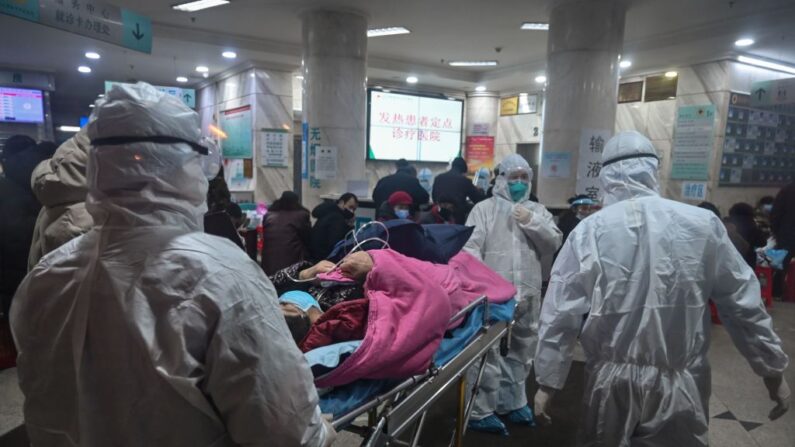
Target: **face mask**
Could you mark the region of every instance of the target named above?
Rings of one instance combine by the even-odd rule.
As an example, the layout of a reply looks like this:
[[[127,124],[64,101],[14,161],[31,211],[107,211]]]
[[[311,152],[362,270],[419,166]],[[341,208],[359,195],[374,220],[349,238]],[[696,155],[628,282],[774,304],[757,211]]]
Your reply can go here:
[[[440,216],[446,221],[450,219],[452,215],[452,213],[449,209],[443,208],[442,207],[439,211]]]
[[[395,214],[397,218],[402,219],[408,219],[409,215],[409,210],[401,209],[397,210],[395,210]]]
[[[343,208],[342,210],[343,216],[345,219],[345,220],[349,220],[353,218],[354,218],[355,214],[351,211],[347,209]]]
[[[762,205],[762,211],[767,214],[770,214],[772,211],[773,205],[771,204],[766,204]]]
[[[294,305],[306,313],[312,306],[320,310],[321,309],[319,303],[312,296],[305,292],[299,291],[290,291],[283,294],[279,299],[279,303],[288,303]]]
[[[518,180],[508,182],[509,190],[511,197],[514,202],[518,202],[524,198],[529,188],[529,184],[523,181]]]

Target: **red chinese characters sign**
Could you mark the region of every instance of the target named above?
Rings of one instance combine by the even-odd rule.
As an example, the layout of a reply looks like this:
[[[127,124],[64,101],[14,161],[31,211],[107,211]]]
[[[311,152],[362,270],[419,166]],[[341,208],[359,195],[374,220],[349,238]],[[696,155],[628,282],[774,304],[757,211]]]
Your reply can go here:
[[[484,167],[490,170],[493,168],[494,160],[494,136],[469,136],[466,138],[465,157],[470,173],[474,173],[481,168]]]

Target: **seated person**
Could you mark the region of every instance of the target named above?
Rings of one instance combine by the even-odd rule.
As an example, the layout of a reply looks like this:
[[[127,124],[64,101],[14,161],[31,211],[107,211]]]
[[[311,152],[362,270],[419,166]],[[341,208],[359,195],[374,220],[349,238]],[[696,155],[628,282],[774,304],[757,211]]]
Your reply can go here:
[[[430,209],[419,212],[417,222],[420,224],[455,224],[455,215],[456,209],[454,201],[448,196],[441,196],[438,202],[433,204]]]
[[[386,202],[382,203],[377,212],[377,220],[381,222],[398,219],[406,219],[413,220],[412,210],[413,208],[413,199],[409,194],[403,191],[398,191],[391,194]]]

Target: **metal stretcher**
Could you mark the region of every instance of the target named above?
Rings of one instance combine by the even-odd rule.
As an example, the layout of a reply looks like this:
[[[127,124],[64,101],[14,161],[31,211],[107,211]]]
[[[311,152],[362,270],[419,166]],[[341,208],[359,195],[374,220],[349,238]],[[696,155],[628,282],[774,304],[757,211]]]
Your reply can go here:
[[[389,391],[376,397],[352,411],[333,420],[332,425],[338,431],[343,429],[360,435],[363,439],[361,446],[372,447],[397,445],[414,447],[418,444],[428,410],[445,392],[455,385],[458,389],[456,423],[450,442],[450,446],[461,447],[468,422],[486,363],[487,353],[497,343],[504,339],[503,352],[506,348],[512,323],[504,321],[490,322],[489,302],[485,297],[481,297],[468,305],[451,318],[450,323],[464,319],[469,312],[480,305],[484,305],[482,324],[477,333],[463,349],[442,367],[432,367],[424,373],[405,380]],[[477,378],[467,393],[467,370],[479,361]],[[354,420],[366,413],[368,414],[367,425],[353,425]],[[408,442],[398,439],[402,435],[412,428]],[[467,401],[467,395],[472,397]]]

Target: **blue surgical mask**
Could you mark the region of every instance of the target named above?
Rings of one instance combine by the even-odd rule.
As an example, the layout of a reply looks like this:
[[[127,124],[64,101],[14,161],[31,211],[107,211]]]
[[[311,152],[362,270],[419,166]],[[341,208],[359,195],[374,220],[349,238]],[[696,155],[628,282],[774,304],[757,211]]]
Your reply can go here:
[[[762,211],[767,214],[770,214],[772,211],[773,205],[771,204],[766,204],[762,205]]]
[[[529,183],[525,182],[521,180],[508,181],[509,190],[511,197],[514,202],[517,202],[525,198],[527,192],[529,188]]]
[[[311,307],[315,307],[319,310],[321,309],[319,303],[308,293],[301,291],[289,291],[279,297],[279,302],[293,304],[304,312],[306,313]]]
[[[408,219],[409,215],[409,210],[403,209],[399,209],[394,211],[397,218],[402,219]]]

